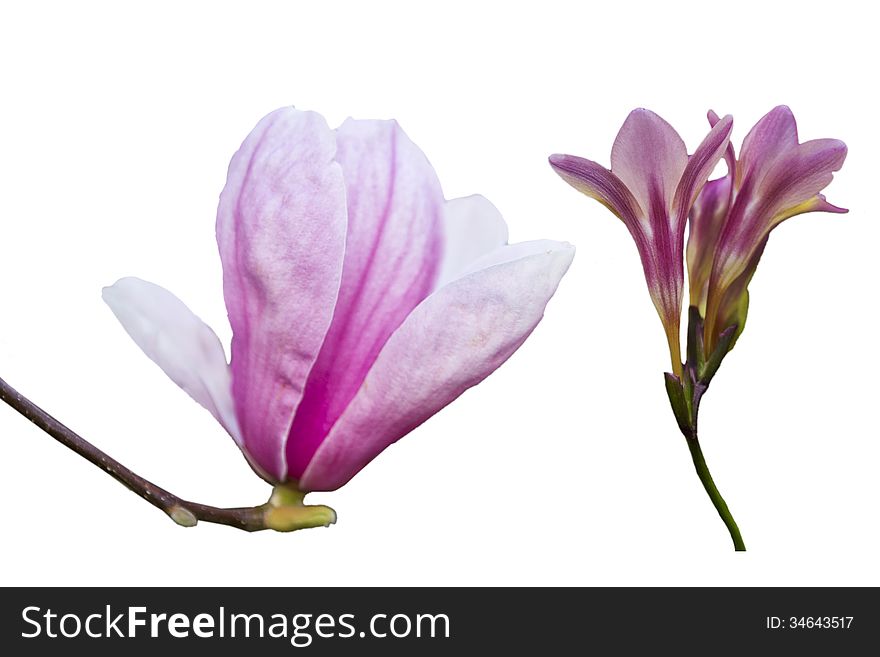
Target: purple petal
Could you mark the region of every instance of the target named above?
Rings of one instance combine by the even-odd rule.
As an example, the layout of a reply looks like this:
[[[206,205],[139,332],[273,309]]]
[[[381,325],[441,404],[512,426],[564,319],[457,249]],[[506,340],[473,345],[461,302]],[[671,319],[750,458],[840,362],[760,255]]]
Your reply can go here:
[[[714,322],[718,334],[733,325],[737,325],[737,335],[742,332],[747,317],[749,302],[748,286],[756,270],[767,243],[769,236],[765,236],[751,255],[749,263],[741,275],[733,281],[731,285],[725,289]],[[730,344],[729,350],[733,348],[734,344]],[[717,339],[717,335],[711,338]]]
[[[342,281],[333,320],[309,378],[289,434],[286,451],[289,478],[298,479],[334,423],[350,403],[387,339],[434,287],[442,255],[444,198],[436,174],[424,155],[394,121],[347,121],[337,131],[338,152],[336,157],[344,172],[349,218]]]
[[[611,170],[631,192],[645,213],[651,214],[653,205],[670,208],[677,187],[688,162],[686,146],[675,130],[664,120],[650,110],[638,109],[631,112],[621,128],[613,145],[611,155]]]
[[[556,154],[550,156],[549,161],[556,173],[577,190],[601,203],[622,220],[632,230],[638,223],[643,212],[638,203],[628,188],[614,173],[595,162],[577,156]]]
[[[690,226],[687,244],[687,258],[689,281],[690,304],[699,307],[704,315],[708,282],[718,239],[727,217],[733,176],[728,175],[722,178],[708,182],[704,187],[693,206],[689,216]]]
[[[778,158],[789,150],[797,147],[798,137],[796,122],[791,110],[786,106],[777,106],[758,121],[744,139],[739,160],[738,182],[747,176],[755,176],[760,177]]]
[[[729,142],[726,150],[724,156],[728,169],[728,176],[734,177],[736,170],[736,161],[735,150],[731,141]],[[715,127],[717,123],[721,120],[717,114],[712,110],[707,111],[707,118],[711,128]]]
[[[731,208],[719,239],[715,260],[712,286],[726,288],[748,268],[753,261],[752,255],[774,227],[785,219],[795,215],[817,210],[837,212],[842,210],[828,203],[819,195],[819,191],[829,184],[835,171],[840,169],[846,156],[846,146],[838,140],[822,139],[801,144],[780,155],[774,152],[772,164],[757,162],[751,171],[760,171],[762,176],[744,175],[741,187],[737,190],[735,202]]]
[[[301,401],[306,380],[315,362],[332,317],[341,278],[347,218],[344,182],[340,166],[335,162],[336,137],[319,114],[284,108],[266,116],[246,139],[230,163],[227,183],[221,195],[217,220],[217,236],[223,268],[224,292],[233,333],[232,348],[233,395],[245,446],[256,462],[274,479],[282,482],[287,475],[283,449],[295,411]]]
[[[832,181],[833,172],[840,169],[846,157],[846,146],[838,140],[822,139],[798,144],[795,120],[788,107],[777,107],[760,120],[745,139],[737,168],[734,201],[728,210],[716,246],[706,301],[706,334],[708,347],[734,316],[743,319],[748,286],[772,229],[787,218],[810,211],[842,212],[846,211],[827,202],[819,192]]]
[[[689,158],[676,191],[673,209],[672,228],[673,232],[683,234],[688,212],[717,164],[727,150],[733,123],[732,117],[728,115],[715,124],[694,153]]]
[[[710,132],[690,158],[677,191],[674,225],[674,229],[683,235],[685,224],[689,213],[691,222],[687,248],[687,258],[689,278],[690,303],[704,309],[706,290],[716,243],[725,219],[730,200],[732,176],[730,172],[735,171],[735,161],[729,141],[732,128],[732,119],[729,115],[720,120],[711,110],[708,118],[712,127]],[[728,158],[729,176],[706,184],[707,179],[723,154]]]
[[[823,212],[839,214],[847,214],[849,210],[829,203],[823,194],[817,194],[816,196],[800,204],[789,208],[784,212],[777,216],[777,225],[783,221],[797,215],[812,212]]]
[[[443,258],[436,286],[441,287],[462,275],[469,265],[482,256],[507,243],[508,237],[507,225],[500,213],[490,201],[479,195],[450,200],[445,203],[443,225],[444,241]]]
[[[236,418],[231,388],[231,377],[222,345],[213,330],[194,314],[175,296],[160,286],[137,278],[126,277],[103,289],[102,297],[127,332],[148,357],[160,367],[172,380],[212,414],[230,434],[239,446],[243,445]]]
[[[623,221],[634,240],[640,256],[651,298],[668,330],[673,331],[680,311],[683,276],[681,265],[683,246],[679,246],[677,255],[669,224],[668,210],[656,186],[654,197],[650,202],[651,215],[647,215],[625,185],[613,172],[590,160],[570,155],[552,155],[549,160],[554,169],[564,180],[583,193],[599,201]]]
[[[324,441],[306,470],[300,484],[304,490],[332,490],[340,487],[383,450],[416,427],[495,370],[519,347],[541,319],[545,306],[571,262],[575,250],[570,245],[549,242],[518,245],[519,258],[509,261],[506,246],[496,251],[494,260],[500,263],[459,279],[440,289],[422,303],[388,341],[356,396]]]
[[[847,147],[842,141],[831,139],[819,139],[806,142],[797,146],[778,160],[777,164],[766,173],[755,193],[766,200],[767,206],[764,211],[774,223],[778,223],[778,216],[786,213],[792,208],[815,198],[833,180],[833,173],[841,169],[847,154]]]

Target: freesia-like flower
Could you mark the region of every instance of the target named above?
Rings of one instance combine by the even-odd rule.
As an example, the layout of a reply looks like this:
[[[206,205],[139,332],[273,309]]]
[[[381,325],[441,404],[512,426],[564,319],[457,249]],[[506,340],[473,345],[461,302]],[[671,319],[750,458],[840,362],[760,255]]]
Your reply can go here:
[[[595,162],[571,155],[551,155],[550,164],[561,177],[581,192],[599,201],[623,221],[635,241],[641,260],[650,294],[664,326],[675,373],[681,372],[680,325],[683,291],[684,232],[690,210],[712,170],[725,152],[732,127],[732,118],[728,116],[717,123],[692,155],[688,156],[684,141],[669,124],[657,115],[645,109],[637,109],[630,113],[620,130],[612,148],[610,170]]]
[[[573,258],[574,248],[565,242],[537,241],[507,245],[507,227],[497,210],[480,195],[445,202],[434,168],[394,121],[348,120],[332,131],[320,115],[286,107],[263,118],[232,159],[220,201],[216,229],[223,270],[224,295],[233,333],[229,366],[217,335],[167,290],[135,278],[124,278],[104,291],[104,299],[142,350],[225,427],[258,473],[271,483],[286,482],[303,492],[339,488],[382,451],[499,367],[533,331]]]
[[[799,143],[794,117],[786,106],[779,106],[762,118],[745,137],[739,159],[729,141],[733,119],[709,112],[710,133],[689,159],[675,130],[647,110],[634,110],[623,125],[612,150],[610,171],[591,161],[564,155],[550,156],[551,165],[568,183],[607,206],[626,224],[636,241],[651,294],[666,330],[674,371],[665,373],[665,387],[673,413],[690,451],[697,474],[715,508],[730,533],[736,551],[746,550],[742,536],[706,465],[697,433],[700,403],[720,365],[743,329],[748,307],[748,286],[773,228],[790,217],[810,211],[847,212],[829,203],[821,193],[844,162],[847,147],[839,140],[823,139]],[[679,337],[683,279],[683,239],[686,218],[690,224],[686,255],[690,303],[688,314],[686,360],[681,363]],[[723,155],[729,172],[721,179],[705,182]]]
[[[772,229],[788,218],[812,211],[843,213],[848,211],[828,203],[820,192],[831,182],[834,172],[841,168],[847,153],[845,143],[835,139],[820,139],[799,143],[796,122],[789,107],[778,106],[760,119],[744,139],[738,160],[731,145],[727,152],[728,175],[706,184],[692,211],[687,252],[691,305],[698,307],[705,320],[704,337],[707,352],[715,348],[722,331],[733,325],[741,332],[745,322],[748,305],[748,285],[755,271]],[[718,116],[709,111],[709,123],[717,126]]]

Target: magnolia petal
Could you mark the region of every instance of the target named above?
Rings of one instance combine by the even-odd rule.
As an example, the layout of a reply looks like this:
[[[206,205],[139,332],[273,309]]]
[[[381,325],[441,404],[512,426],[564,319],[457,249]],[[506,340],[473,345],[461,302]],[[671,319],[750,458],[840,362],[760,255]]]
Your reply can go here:
[[[461,277],[476,273],[493,266],[500,265],[539,253],[551,253],[560,249],[560,242],[552,240],[533,240],[498,247],[475,260],[461,273]]]
[[[501,214],[493,204],[480,194],[446,201],[444,208],[443,230],[445,239],[441,266],[436,287],[438,288],[460,277],[473,262],[482,256],[507,243],[508,237],[508,227]]]
[[[103,289],[102,297],[129,335],[150,359],[155,363],[179,386],[214,416],[241,447],[242,441],[236,418],[232,393],[230,372],[222,345],[215,333],[174,295],[158,285],[133,277],[126,277]]]
[[[284,447],[295,410],[300,403],[305,385],[330,324],[341,280],[347,218],[345,190],[341,167],[335,162],[336,138],[319,114],[283,108],[262,119],[231,160],[226,186],[221,194],[217,220],[217,236],[223,268],[224,292],[233,333],[232,356],[233,395],[246,448],[258,465],[278,482],[286,478]]]
[[[288,478],[299,479],[324,437],[356,393],[387,339],[434,287],[442,256],[444,201],[440,184],[429,160],[394,121],[357,121],[349,119],[337,130],[337,160],[342,167],[348,200],[348,223],[342,279],[333,319],[311,372],[289,434],[286,450]]]
[[[663,209],[662,214],[671,204],[677,187],[688,162],[686,146],[673,127],[656,114],[646,109],[636,109],[629,114],[618,134],[613,145],[611,155],[611,170],[631,192],[643,210],[650,215],[655,206]]]
[[[412,430],[500,366],[520,346],[542,317],[544,309],[574,257],[574,248],[569,244],[540,242],[529,245],[515,245],[522,256],[509,262],[505,247],[496,251],[497,264],[461,278],[438,290],[418,306],[388,341],[356,396],[316,453],[299,484],[305,490],[334,490],[342,485],[387,447]]]
[[[631,230],[637,229],[643,212],[634,196],[623,182],[611,171],[595,162],[577,156],[558,154],[550,155],[549,161],[552,167],[560,177],[580,192],[600,202],[623,221]]]

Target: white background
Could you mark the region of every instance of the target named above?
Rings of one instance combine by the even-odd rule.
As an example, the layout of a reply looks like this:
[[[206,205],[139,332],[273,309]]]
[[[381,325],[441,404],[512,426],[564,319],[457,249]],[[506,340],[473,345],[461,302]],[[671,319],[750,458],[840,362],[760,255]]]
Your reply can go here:
[[[509,222],[512,241],[550,237],[576,243],[578,255],[534,336],[499,371],[382,455],[341,490],[311,497],[337,508],[337,526],[291,534],[247,533],[208,524],[185,530],[6,408],[0,406],[0,502],[3,508],[1,584],[227,584],[878,585],[877,254],[876,29],[855,3],[710,3],[625,4],[545,3],[273,3],[267,2],[27,3],[0,15],[0,376],[122,462],[185,498],[228,507],[261,503],[268,494],[223,430],[138,350],[100,299],[101,286],[134,274],[174,290],[229,343],[213,219],[229,158],[260,117],[283,104],[318,110],[335,126],[346,117],[397,118],[435,165],[448,198],[480,192],[497,204]],[[829,201],[851,208],[850,214],[799,216],[775,232],[754,281],[749,327],[705,398],[701,426],[707,460],[743,531],[750,552],[737,555],[696,476],[664,394],[662,373],[668,366],[664,336],[646,291],[634,245],[619,220],[560,181],[545,162],[550,152],[576,153],[607,164],[612,140],[630,108],[648,106],[676,126],[692,150],[707,131],[706,109],[734,114],[736,146],[754,121],[779,102],[793,107],[803,139],[835,136],[850,145],[849,159],[828,190]]]

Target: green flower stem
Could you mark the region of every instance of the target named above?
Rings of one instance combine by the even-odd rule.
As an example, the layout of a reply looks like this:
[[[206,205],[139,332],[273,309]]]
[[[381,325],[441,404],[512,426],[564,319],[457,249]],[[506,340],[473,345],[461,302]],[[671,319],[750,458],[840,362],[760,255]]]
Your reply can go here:
[[[726,503],[715,485],[701,450],[697,436],[695,435],[690,438],[686,438],[698,476],[717,511],[729,531],[734,544],[735,551],[746,551],[745,546],[738,527]]]
[[[195,526],[199,520],[230,526],[249,532],[270,529],[284,532],[333,524],[336,520],[336,513],[328,507],[303,505],[305,494],[290,483],[276,485],[269,502],[254,507],[234,508],[220,508],[187,501],[141,477],[90,443],[29,400],[0,378],[0,399],[59,442],[101,469],[145,500],[163,511],[181,526]]]

